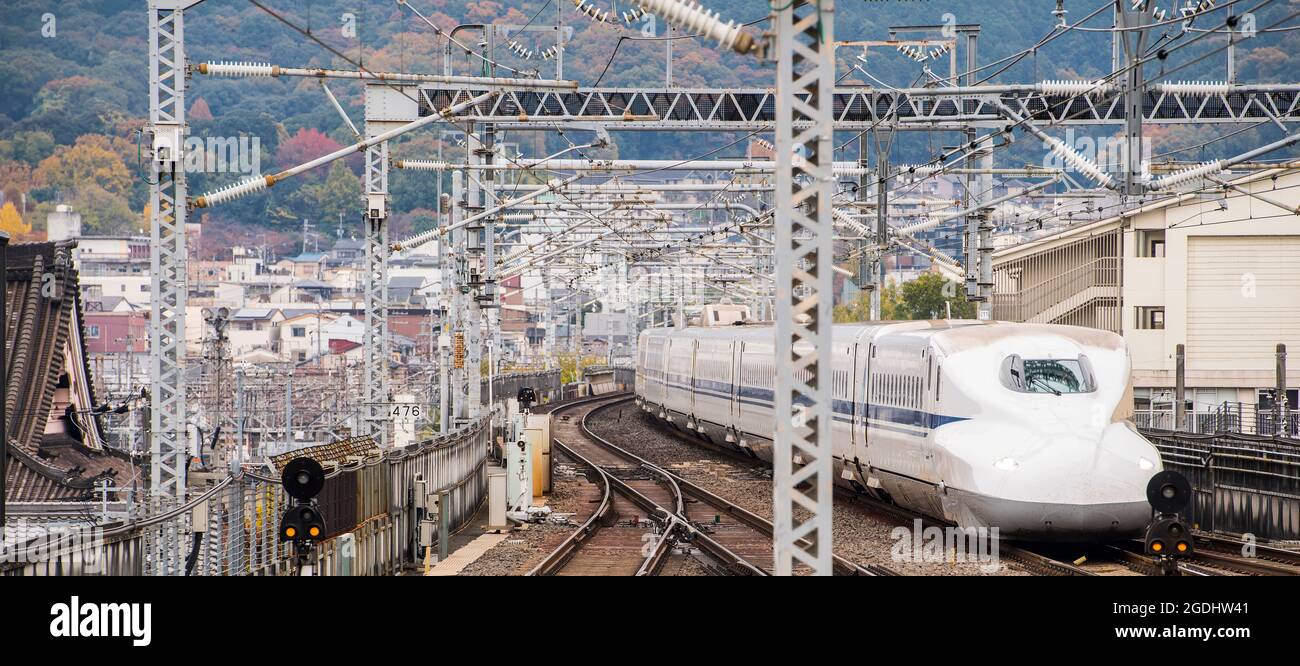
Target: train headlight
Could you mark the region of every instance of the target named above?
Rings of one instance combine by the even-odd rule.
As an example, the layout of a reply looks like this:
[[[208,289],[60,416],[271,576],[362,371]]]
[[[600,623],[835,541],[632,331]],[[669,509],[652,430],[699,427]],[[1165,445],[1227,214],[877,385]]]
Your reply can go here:
[[[1009,457],[999,460],[993,464],[998,469],[1006,471],[1013,471],[1019,468],[1019,463],[1014,458]]]
[[[1140,457],[1138,463],[1139,468],[1145,471],[1154,469],[1155,466],[1153,462],[1143,457]]]

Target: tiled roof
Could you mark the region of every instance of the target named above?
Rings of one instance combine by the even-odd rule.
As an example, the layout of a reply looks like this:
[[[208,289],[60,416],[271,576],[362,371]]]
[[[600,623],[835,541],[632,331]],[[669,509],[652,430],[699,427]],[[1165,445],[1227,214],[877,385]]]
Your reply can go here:
[[[97,405],[84,349],[82,310],[78,278],[70,256],[73,242],[18,244],[9,247],[7,257],[7,336],[8,390],[5,404],[8,441],[5,494],[8,501],[58,501],[90,498],[95,482],[101,478],[115,478],[113,486],[126,481],[132,463],[128,455],[105,446],[99,419],[84,412]],[[74,399],[82,405],[80,413],[69,406],[61,411],[54,405],[58,389],[77,393]],[[62,433],[46,435],[52,419],[62,420]]]
[[[302,457],[312,458],[324,466],[346,464],[350,457],[357,456],[367,458],[379,455],[381,451],[371,436],[363,435],[349,438],[330,443],[308,447],[276,455],[271,457],[271,462],[277,472],[281,472],[286,464],[295,458]]]

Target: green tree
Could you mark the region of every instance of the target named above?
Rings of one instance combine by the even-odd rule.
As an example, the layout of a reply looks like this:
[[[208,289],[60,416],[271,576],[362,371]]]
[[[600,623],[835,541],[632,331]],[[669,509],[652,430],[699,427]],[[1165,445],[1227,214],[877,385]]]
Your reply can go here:
[[[92,234],[106,234],[129,233],[135,231],[140,215],[131,211],[125,196],[110,192],[92,183],[76,189],[71,201],[73,208],[82,214],[83,233]]]
[[[960,286],[938,274],[927,272],[901,286],[901,301],[898,307],[898,317],[906,319],[930,319],[947,318],[947,309],[945,303],[950,304],[952,318],[973,318],[975,314],[975,304],[965,300]]]
[[[870,321],[870,293],[865,291],[860,293],[857,299],[849,302],[834,306],[832,314],[834,323],[854,323]],[[898,311],[899,301],[899,287],[893,283],[888,283],[882,292],[881,315],[881,320],[888,321],[900,318]]]
[[[323,182],[306,185],[300,190],[307,210],[314,215],[320,224],[327,225],[337,223],[341,212],[345,221],[355,221],[362,208],[362,190],[360,180],[348,167],[342,159],[331,163],[326,177]]]
[[[49,132],[41,131],[26,131],[15,133],[9,142],[11,146],[11,157],[15,159],[30,165],[36,165],[54,152],[56,147],[54,138]]]

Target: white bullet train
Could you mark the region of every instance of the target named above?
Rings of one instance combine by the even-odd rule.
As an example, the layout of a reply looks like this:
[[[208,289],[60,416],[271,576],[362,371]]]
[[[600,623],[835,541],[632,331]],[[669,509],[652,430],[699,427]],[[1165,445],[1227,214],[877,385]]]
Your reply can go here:
[[[1144,493],[1149,479],[1162,468],[1158,451],[1133,427],[1130,361],[1122,337],[1109,332],[1072,326],[955,320],[834,325],[832,369],[834,472],[837,483],[963,527],[994,527],[1007,539],[1094,542],[1141,536],[1153,513]],[[671,422],[676,428],[770,461],[772,452],[774,365],[774,332],[770,324],[647,329],[639,337],[636,382],[637,402],[647,411]]]

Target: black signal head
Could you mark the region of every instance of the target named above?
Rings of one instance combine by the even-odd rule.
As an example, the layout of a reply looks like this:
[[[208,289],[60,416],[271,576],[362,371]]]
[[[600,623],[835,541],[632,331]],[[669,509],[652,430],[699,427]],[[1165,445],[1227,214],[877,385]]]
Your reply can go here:
[[[1166,557],[1187,557],[1193,554],[1193,543],[1191,535],[1184,523],[1173,517],[1165,517],[1154,522],[1148,528],[1144,541],[1145,551],[1149,556]]]
[[[296,499],[305,501],[317,496],[323,487],[325,476],[323,468],[315,459],[300,457],[292,460],[286,465],[282,473],[282,483],[287,493]]]
[[[281,518],[280,527],[280,541],[289,541],[298,542],[315,541],[324,538],[325,532],[325,520],[316,507],[309,504],[298,504],[285,511]]]
[[[1166,470],[1155,474],[1149,481],[1146,492],[1149,503],[1158,512],[1162,514],[1175,514],[1187,506],[1191,500],[1191,485],[1184,476],[1174,471]]]

